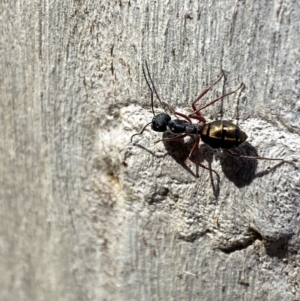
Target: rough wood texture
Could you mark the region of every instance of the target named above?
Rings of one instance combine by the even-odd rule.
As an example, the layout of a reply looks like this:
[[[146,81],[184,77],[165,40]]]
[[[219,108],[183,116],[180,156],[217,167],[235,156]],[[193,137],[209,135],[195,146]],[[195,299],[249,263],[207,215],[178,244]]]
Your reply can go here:
[[[196,167],[185,159],[191,146],[189,142],[172,144],[154,143],[162,136],[148,129],[140,136],[134,138],[136,145],[130,143],[130,137],[152,118],[149,92],[142,74],[141,64],[146,58],[157,89],[164,101],[184,112],[188,112],[191,102],[203,89],[216,80],[223,68],[227,77],[201,100],[201,105],[244,82],[247,88],[202,111],[209,120],[224,118],[236,121],[249,135],[248,142],[238,151],[294,160],[299,168],[300,102],[300,5],[298,0],[250,1],[143,1],[143,5],[135,1],[15,1],[1,2],[1,112],[0,232],[0,300],[270,300],[300,300],[299,246],[300,182],[299,171],[292,165],[266,161],[254,162],[212,153],[207,147],[201,146],[199,152],[204,164],[217,170],[221,177],[220,182],[207,171]]]

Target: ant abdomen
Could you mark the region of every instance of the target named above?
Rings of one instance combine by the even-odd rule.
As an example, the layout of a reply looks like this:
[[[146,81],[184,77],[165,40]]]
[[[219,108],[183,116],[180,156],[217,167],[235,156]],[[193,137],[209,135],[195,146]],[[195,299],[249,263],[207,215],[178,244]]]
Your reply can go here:
[[[219,148],[226,149],[232,149],[238,146],[246,140],[247,136],[245,132],[241,130],[238,126],[229,121],[217,120],[212,122],[207,123],[201,128],[200,133],[202,141],[207,144],[211,147],[215,149]]]

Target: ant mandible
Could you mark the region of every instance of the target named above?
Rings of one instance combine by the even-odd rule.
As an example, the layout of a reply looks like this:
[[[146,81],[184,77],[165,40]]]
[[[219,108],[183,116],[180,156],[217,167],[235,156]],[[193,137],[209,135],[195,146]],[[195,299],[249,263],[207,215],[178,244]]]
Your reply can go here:
[[[152,86],[152,89],[145,73],[144,65],[142,65],[143,74],[150,91],[151,101],[151,105],[153,116],[152,121],[145,125],[140,132],[131,136],[131,143],[133,137],[142,134],[148,125],[151,125],[152,130],[159,132],[166,132],[168,129],[177,136],[170,138],[164,138],[158,141],[173,141],[182,139],[187,136],[192,136],[195,140],[194,145],[188,156],[189,160],[199,166],[216,174],[217,177],[220,178],[219,174],[214,170],[193,159],[193,156],[198,149],[200,139],[209,146],[214,149],[221,149],[229,155],[244,158],[264,160],[280,161],[284,163],[292,163],[283,159],[275,158],[270,158],[258,156],[252,156],[242,155],[231,152],[231,150],[237,147],[247,139],[246,133],[233,123],[225,120],[218,120],[210,122],[207,122],[200,112],[207,107],[245,87],[243,83],[235,90],[228,93],[217,98],[204,106],[200,108],[196,108],[196,103],[222,79],[225,75],[223,69],[221,75],[216,82],[202,92],[192,103],[193,112],[188,115],[174,111],[170,106],[162,102],[156,90],[148,68],[147,61],[145,61],[145,64],[148,76]],[[153,103],[154,92],[165,112],[167,107],[174,115],[184,118],[185,119],[172,119],[170,115],[166,113],[160,113],[155,115]],[[191,119],[196,119],[198,123],[192,123]]]

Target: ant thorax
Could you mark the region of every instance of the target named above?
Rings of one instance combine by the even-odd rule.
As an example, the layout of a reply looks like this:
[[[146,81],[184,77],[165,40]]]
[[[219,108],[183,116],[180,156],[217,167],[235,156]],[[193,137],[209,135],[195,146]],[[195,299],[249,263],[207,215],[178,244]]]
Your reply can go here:
[[[182,119],[174,119],[169,121],[168,126],[171,132],[175,134],[184,134],[182,133],[189,135],[199,135],[200,133],[200,131],[204,123],[200,122],[196,123],[191,123],[186,120]]]

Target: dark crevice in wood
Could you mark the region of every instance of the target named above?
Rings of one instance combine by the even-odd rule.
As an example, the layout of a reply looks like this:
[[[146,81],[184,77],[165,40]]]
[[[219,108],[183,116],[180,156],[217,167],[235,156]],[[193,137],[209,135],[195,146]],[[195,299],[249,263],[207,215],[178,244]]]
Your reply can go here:
[[[245,249],[246,249],[250,246],[257,240],[263,240],[261,234],[256,231],[252,229],[249,229],[249,233],[250,235],[242,240],[236,241],[231,244],[232,245],[224,246],[219,246],[218,249],[223,252],[227,254],[228,254]]]

